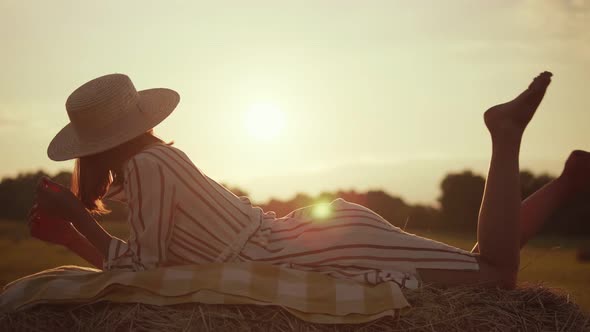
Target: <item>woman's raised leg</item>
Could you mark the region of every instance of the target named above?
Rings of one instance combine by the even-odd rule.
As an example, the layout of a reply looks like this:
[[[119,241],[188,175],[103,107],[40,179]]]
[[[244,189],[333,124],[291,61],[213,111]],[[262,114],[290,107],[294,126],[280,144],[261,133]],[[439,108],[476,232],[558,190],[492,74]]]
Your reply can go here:
[[[522,248],[533,236],[539,232],[543,225],[556,210],[566,202],[582,191],[590,189],[590,153],[580,150],[576,150],[571,153],[567,160],[563,171],[561,175],[538,190],[522,202],[520,216],[520,247]],[[479,252],[479,247],[477,243],[471,252]]]
[[[522,137],[525,129],[540,103],[551,80],[551,73],[545,72],[538,76],[523,93],[510,102],[492,107],[484,115],[485,123],[490,132],[492,140],[492,155],[482,203],[479,216],[477,237],[478,241],[480,270],[478,273],[447,270],[419,270],[420,276],[424,282],[453,285],[458,283],[483,282],[512,288],[515,284],[519,265],[521,198],[519,176],[519,154]]]
[[[521,248],[540,230],[543,225],[555,211],[558,208],[581,192],[590,189],[590,153],[580,150],[576,150],[571,153],[566,162],[562,174],[556,179],[537,191],[523,202],[521,210]]]

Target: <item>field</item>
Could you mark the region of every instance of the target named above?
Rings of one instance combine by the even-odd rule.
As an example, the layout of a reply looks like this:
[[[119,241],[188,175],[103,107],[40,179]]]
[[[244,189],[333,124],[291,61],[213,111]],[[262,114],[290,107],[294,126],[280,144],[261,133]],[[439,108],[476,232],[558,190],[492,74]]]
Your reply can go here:
[[[590,244],[590,238],[543,237],[533,241],[522,250],[520,281],[543,282],[549,286],[561,288],[572,296],[573,300],[590,312],[590,263],[580,263],[575,259],[576,248],[583,244]],[[5,284],[15,279],[44,269],[66,264],[89,265],[73,254],[63,247],[46,244],[30,237],[26,226],[23,222],[5,221],[0,221],[0,248],[3,257],[0,261],[0,284]],[[466,249],[470,249],[474,243],[475,235],[465,235],[449,233],[434,233],[422,232],[418,235],[425,236]],[[127,232],[126,227],[123,223],[105,223],[104,226],[115,235],[125,238]]]

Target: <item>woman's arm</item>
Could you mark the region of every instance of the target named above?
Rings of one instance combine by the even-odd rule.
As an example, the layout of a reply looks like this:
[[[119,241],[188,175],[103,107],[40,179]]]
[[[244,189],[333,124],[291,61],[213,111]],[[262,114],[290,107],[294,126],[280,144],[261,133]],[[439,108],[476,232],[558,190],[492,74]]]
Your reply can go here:
[[[89,242],[87,238],[78,233],[79,236],[75,237],[68,243],[64,246],[94,266],[99,269],[103,268],[104,255],[94,246]]]
[[[123,268],[136,270],[143,270],[158,267],[167,260],[167,246],[172,234],[171,230],[174,222],[175,198],[176,188],[171,176],[166,168],[160,164],[159,158],[147,153],[134,156],[127,164],[124,187],[126,191],[126,196],[132,198],[129,207],[129,222],[131,229],[129,241],[126,242],[112,236],[97,223],[78,198],[73,195],[71,191],[45,178],[37,193],[38,204],[51,215],[55,215],[72,222],[75,227],[100,253],[104,258],[103,269]]]
[[[97,267],[102,267],[102,261],[108,256],[110,243],[113,238],[106,230],[102,228],[70,190],[44,177],[37,188],[36,203],[30,214],[31,222],[31,233],[36,237],[66,246]]]
[[[81,234],[77,230],[69,221],[57,217],[47,216],[39,209],[36,203],[31,210],[28,217],[29,221],[30,233],[33,237],[37,238],[46,242],[63,246],[69,249],[96,267],[102,269],[102,263],[104,258],[103,254],[99,251]]]
[[[88,245],[92,246],[96,252],[97,252],[102,256],[100,265],[102,269],[102,259],[108,256],[110,243],[113,238],[90,214],[89,212],[84,209],[78,212],[72,219],[72,223],[81,234],[83,239],[78,238],[74,243],[77,248],[83,248],[84,252],[89,252]]]
[[[114,268],[128,268],[135,269],[134,257],[129,256],[128,244],[124,241],[111,235],[84,209],[77,217],[73,218],[73,223],[77,230],[81,233],[79,237],[69,245],[67,247],[94,265],[102,269],[107,270]]]

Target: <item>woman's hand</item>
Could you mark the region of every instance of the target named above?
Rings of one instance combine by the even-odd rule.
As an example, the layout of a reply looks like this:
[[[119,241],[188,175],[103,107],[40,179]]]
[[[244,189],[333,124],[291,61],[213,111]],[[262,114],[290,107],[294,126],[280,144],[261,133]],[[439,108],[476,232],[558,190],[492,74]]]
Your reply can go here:
[[[81,236],[72,224],[66,220],[45,215],[39,208],[38,204],[35,204],[31,210],[28,217],[31,237],[32,236],[43,241],[60,245],[68,246],[79,237]]]
[[[46,177],[43,177],[40,182],[37,188],[35,200],[38,209],[43,212],[44,217],[60,220],[66,220],[75,224],[87,212],[82,202],[67,188],[59,184],[52,181]]]

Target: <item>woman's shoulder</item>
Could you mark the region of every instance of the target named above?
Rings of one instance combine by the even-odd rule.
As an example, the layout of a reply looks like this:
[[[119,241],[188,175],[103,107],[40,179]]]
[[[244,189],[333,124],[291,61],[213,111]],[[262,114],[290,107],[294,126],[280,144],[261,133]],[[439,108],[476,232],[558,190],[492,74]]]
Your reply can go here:
[[[138,163],[144,163],[148,164],[153,163],[160,163],[169,159],[173,158],[175,155],[179,157],[185,155],[182,151],[170,145],[163,143],[158,143],[147,146],[143,149],[131,157],[127,162],[127,166],[129,167],[129,164]]]
[[[137,171],[138,168],[143,168],[155,170],[159,168],[166,170],[173,170],[179,168],[190,166],[196,168],[186,154],[181,150],[171,145],[163,143],[158,143],[149,146],[136,154],[127,162],[126,169],[130,172]]]

